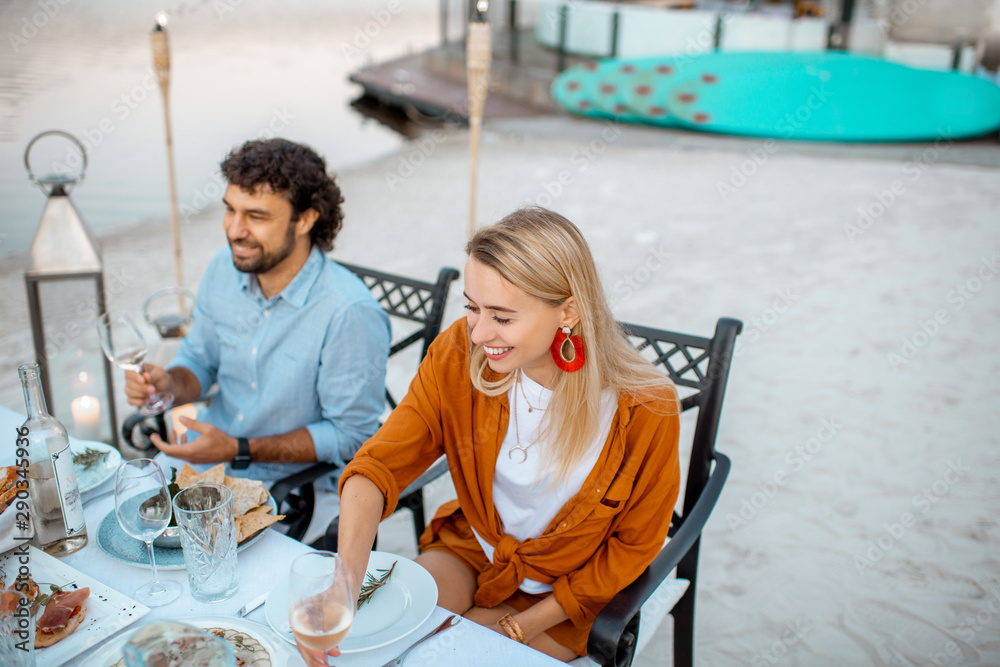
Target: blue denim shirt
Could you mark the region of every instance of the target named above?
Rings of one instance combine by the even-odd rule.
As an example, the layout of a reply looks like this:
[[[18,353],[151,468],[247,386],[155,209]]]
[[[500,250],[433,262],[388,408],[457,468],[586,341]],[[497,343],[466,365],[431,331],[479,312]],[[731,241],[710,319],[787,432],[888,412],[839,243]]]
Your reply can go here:
[[[217,382],[219,388],[210,405],[199,412],[198,419],[216,426],[230,436],[251,438],[282,434],[304,427],[310,431],[318,460],[343,466],[378,428],[378,420],[385,406],[385,376],[391,333],[388,317],[361,280],[314,247],[303,267],[282,292],[267,300],[261,291],[255,275],[236,270],[228,246],[212,260],[200,284],[192,327],[169,367],[184,366],[198,378],[204,395]],[[253,463],[248,470],[232,472],[227,464],[227,474],[272,481],[304,469],[309,464]]]

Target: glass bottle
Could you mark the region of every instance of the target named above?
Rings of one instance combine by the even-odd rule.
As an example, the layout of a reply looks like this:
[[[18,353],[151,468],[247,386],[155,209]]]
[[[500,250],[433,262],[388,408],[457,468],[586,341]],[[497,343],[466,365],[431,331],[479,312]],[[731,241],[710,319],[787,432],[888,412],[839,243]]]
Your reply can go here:
[[[66,428],[47,411],[37,364],[26,364],[19,367],[18,372],[24,394],[27,416],[22,429],[27,431],[28,469],[28,487],[31,503],[31,517],[35,532],[34,544],[53,556],[62,557],[77,551],[86,545],[88,541],[82,504]]]

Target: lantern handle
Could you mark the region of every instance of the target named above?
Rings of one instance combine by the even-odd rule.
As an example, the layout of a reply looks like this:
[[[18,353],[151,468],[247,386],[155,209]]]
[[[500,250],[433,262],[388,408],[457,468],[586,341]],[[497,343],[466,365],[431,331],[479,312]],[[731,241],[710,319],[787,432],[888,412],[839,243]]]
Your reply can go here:
[[[25,167],[28,173],[29,180],[45,192],[49,194],[42,183],[36,178],[32,171],[29,160],[29,154],[36,142],[45,137],[54,135],[63,137],[74,143],[79,147],[83,161],[82,168],[79,175],[76,179],[69,179],[67,176],[65,181],[61,183],[49,183],[47,184],[66,185],[70,185],[83,180],[88,165],[88,161],[86,149],[82,143],[73,135],[65,131],[59,130],[48,130],[40,133],[33,138],[26,147],[24,158]]]

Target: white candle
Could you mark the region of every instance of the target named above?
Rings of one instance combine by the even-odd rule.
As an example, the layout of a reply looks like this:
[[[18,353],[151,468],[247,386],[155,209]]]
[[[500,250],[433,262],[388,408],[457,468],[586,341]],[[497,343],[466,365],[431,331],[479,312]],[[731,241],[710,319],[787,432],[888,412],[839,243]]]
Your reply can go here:
[[[100,422],[100,404],[97,398],[87,395],[74,399],[71,403],[71,408],[76,434],[83,439],[95,439],[99,436]]]
[[[192,404],[186,404],[172,409],[170,414],[171,424],[173,430],[178,438],[189,429],[180,422],[180,417],[184,416],[194,420],[197,416],[197,409]]]

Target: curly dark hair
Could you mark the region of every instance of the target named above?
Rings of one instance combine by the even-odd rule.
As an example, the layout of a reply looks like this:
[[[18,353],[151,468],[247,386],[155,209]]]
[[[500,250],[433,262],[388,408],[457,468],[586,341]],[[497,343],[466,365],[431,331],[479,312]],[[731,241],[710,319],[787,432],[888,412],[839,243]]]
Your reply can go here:
[[[264,184],[287,199],[293,208],[293,221],[297,220],[300,214],[310,208],[316,209],[319,215],[311,231],[311,242],[326,252],[332,250],[334,241],[343,224],[342,194],[334,179],[326,173],[326,161],[310,147],[279,138],[248,141],[230,153],[221,164],[222,173],[230,183],[250,192]]]

